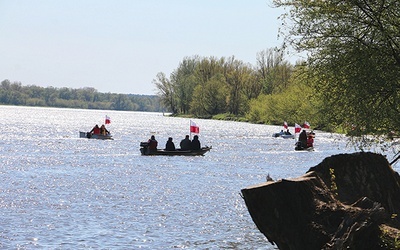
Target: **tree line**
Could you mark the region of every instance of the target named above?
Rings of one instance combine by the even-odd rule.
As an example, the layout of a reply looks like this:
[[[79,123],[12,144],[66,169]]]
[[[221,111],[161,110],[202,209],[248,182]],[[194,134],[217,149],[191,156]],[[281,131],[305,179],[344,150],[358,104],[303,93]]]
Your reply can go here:
[[[362,0],[348,1],[344,0],[324,1],[293,0],[273,0],[275,7],[283,7],[289,11],[281,16],[283,25],[281,34],[284,38],[284,44],[279,50],[270,49],[257,53],[256,66],[245,63],[233,57],[226,58],[204,57],[195,56],[184,58],[168,78],[164,73],[158,73],[154,81],[162,102],[176,114],[189,114],[201,117],[217,117],[222,114],[258,123],[281,124],[286,120],[290,125],[308,120],[313,127],[355,135],[373,134],[378,135],[399,136],[400,118],[400,31],[400,3],[396,0],[366,1]],[[287,62],[283,56],[288,47],[307,54],[307,60],[297,62],[293,65]]]
[[[272,94],[279,93],[287,87],[293,68],[288,62],[284,60],[282,52],[274,49],[268,49],[257,54],[257,67],[232,57],[224,58],[192,56],[184,58],[176,70],[174,70],[168,78],[163,72],[158,73],[153,82],[156,86],[162,102],[167,107],[175,114],[192,114],[199,117],[212,117],[218,114],[228,113],[237,116],[244,116],[249,110],[250,100],[254,99],[263,94]]]
[[[8,80],[2,80],[0,87],[0,104],[7,105],[39,106],[44,107],[74,108],[87,109],[117,110],[132,111],[138,111],[159,112],[163,111],[158,95],[136,95],[130,94],[100,93],[95,88],[87,87],[78,89],[68,88],[43,87],[32,85],[24,86],[19,82],[11,82]]]
[[[302,63],[298,62],[295,66],[285,60],[283,51],[276,48],[270,48],[257,53],[255,66],[232,57],[223,58],[194,56],[184,58],[168,78],[164,73],[160,72],[153,81],[163,104],[171,110],[174,115],[192,115],[203,118],[215,118],[243,120],[255,123],[274,124],[281,124],[285,121],[292,125],[307,120],[320,127],[321,123],[317,117],[317,113],[314,106],[318,104],[312,98],[313,92],[308,81],[303,76]]]

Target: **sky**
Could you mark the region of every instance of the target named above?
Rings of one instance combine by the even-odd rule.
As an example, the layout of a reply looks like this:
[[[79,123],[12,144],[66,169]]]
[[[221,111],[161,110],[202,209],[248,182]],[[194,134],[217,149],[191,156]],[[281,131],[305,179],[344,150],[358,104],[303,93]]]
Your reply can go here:
[[[167,77],[178,67],[180,62],[186,57],[198,56],[203,57],[233,57],[246,63],[256,64],[256,56],[258,52],[281,45],[283,41],[277,36],[281,21],[277,18],[285,10],[273,8],[270,0],[106,0],[0,0],[0,82],[6,79],[26,85],[77,88],[92,87],[103,93],[140,94],[149,95],[156,94],[156,88],[153,82],[159,72],[165,73]]]

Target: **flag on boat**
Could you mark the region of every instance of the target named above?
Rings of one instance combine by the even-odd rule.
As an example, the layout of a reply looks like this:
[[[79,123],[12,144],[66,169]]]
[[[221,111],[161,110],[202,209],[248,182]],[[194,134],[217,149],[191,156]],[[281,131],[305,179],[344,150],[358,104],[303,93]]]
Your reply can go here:
[[[199,127],[194,122],[190,120],[190,132],[193,133],[197,133],[198,135],[199,131]]]
[[[310,125],[306,120],[303,125],[303,128],[309,129],[310,127]]]
[[[286,121],[284,121],[283,127],[286,129],[288,129],[288,125]]]
[[[299,124],[295,123],[295,133],[300,133],[301,131],[301,126]]]
[[[105,124],[110,124],[111,122],[111,121],[110,117],[106,115],[105,120]]]

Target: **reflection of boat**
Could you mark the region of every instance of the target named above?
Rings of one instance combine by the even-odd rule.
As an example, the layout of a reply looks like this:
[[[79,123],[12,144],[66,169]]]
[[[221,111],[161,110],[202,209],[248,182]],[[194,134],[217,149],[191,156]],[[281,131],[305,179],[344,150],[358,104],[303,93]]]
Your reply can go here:
[[[201,156],[210,151],[212,147],[202,147],[201,149],[197,150],[182,150],[178,149],[173,151],[168,151],[161,149],[156,150],[158,151],[149,151],[148,148],[148,143],[146,142],[141,142],[140,145],[140,150],[142,155],[158,155],[181,156]]]
[[[294,139],[295,137],[295,135],[291,134],[287,134],[279,132],[280,133],[274,133],[273,132],[272,137],[278,138],[276,137],[281,137],[285,139]]]
[[[81,132],[80,130],[79,134],[80,132],[80,138],[97,139],[101,139],[106,140],[104,139],[109,139],[113,140],[112,135],[110,134],[103,135],[101,134],[93,134],[89,132]]]

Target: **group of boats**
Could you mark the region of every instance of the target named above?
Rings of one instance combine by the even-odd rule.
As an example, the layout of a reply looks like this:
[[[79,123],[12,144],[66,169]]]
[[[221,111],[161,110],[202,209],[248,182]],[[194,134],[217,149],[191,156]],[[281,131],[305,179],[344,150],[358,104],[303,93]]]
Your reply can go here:
[[[141,142],[140,145],[140,151],[142,155],[150,156],[155,155],[178,156],[202,156],[208,152],[212,149],[212,146],[201,147],[200,149],[196,150],[184,150],[178,149],[171,151],[172,150],[159,149],[155,150],[151,150],[150,151],[148,142]],[[94,133],[93,131],[89,132],[84,132],[80,131],[79,133],[79,137],[82,138],[92,139],[109,140],[113,140],[113,136],[110,132],[104,133]]]
[[[315,133],[312,131],[304,132],[305,134],[303,138],[299,137],[295,144],[295,150],[298,151],[313,151],[314,149],[313,143],[314,141]],[[292,139],[296,139],[296,134],[291,134],[288,130],[286,131],[281,130],[281,132],[275,133],[272,134],[272,137],[277,138]]]
[[[208,146],[195,150],[184,150],[180,149],[172,150],[159,149],[155,150],[149,150],[149,142],[140,142],[140,151],[142,155],[150,156],[153,155],[162,155],[179,156],[177,155],[186,156],[202,156],[211,150],[213,148]],[[295,144],[295,151],[314,151],[313,142],[313,138],[315,137],[315,133],[312,131],[309,132],[307,132],[307,140],[312,140],[311,144],[307,143],[310,141],[302,141],[299,139]],[[89,132],[79,132],[80,138],[94,139],[109,140],[113,140],[112,134],[108,131],[105,133],[94,133],[93,130]],[[296,139],[296,134],[290,134],[289,130],[285,131],[281,130],[280,132],[271,134],[275,138],[292,139]]]

